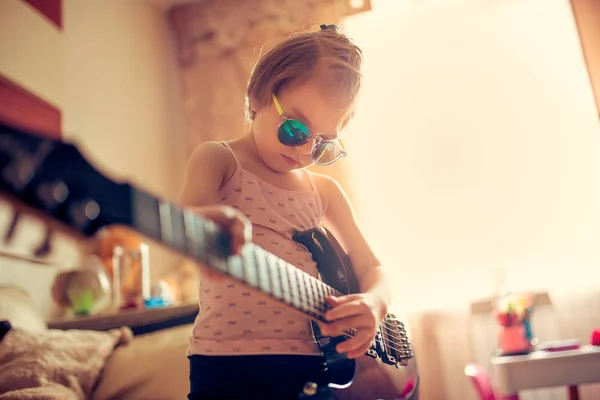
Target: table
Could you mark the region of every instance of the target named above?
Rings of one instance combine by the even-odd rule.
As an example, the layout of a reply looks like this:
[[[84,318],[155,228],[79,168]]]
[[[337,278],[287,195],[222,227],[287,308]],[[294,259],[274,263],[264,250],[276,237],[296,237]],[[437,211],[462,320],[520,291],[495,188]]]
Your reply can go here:
[[[569,387],[571,399],[578,399],[577,386],[581,384],[600,382],[600,346],[585,345],[578,349],[552,352],[546,351],[535,351],[526,355],[504,356],[497,356],[492,359],[493,370],[497,379],[497,387],[502,399],[509,399],[514,400],[518,399],[518,393],[522,390],[560,386],[565,386]]]

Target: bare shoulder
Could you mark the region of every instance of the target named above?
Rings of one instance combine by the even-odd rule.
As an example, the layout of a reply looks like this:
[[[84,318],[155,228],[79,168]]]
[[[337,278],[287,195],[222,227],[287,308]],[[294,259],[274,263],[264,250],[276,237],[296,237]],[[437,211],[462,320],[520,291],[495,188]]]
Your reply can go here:
[[[204,142],[195,148],[187,163],[186,173],[183,188],[180,197],[180,203],[185,206],[201,206],[215,204],[218,199],[218,191],[225,181],[234,173],[236,166],[235,159],[228,149],[218,142]]]
[[[313,172],[311,171],[306,171],[311,175],[314,182],[316,186],[322,201],[325,212],[327,210],[330,203],[335,202],[345,197],[344,191],[340,184],[333,178],[327,175]]]
[[[204,169],[208,167],[215,172],[219,171],[225,174],[230,171],[235,170],[235,160],[230,152],[222,143],[215,141],[207,141],[197,146],[192,153],[188,162],[188,170],[192,170]]]

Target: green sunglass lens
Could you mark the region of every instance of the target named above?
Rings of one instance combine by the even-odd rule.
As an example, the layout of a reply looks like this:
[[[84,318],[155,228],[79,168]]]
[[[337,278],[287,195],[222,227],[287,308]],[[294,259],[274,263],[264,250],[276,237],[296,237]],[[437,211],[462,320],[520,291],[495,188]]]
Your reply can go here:
[[[309,132],[307,127],[302,122],[295,120],[285,120],[280,126],[278,132],[278,137],[280,142],[285,145],[290,146],[296,146],[304,144],[307,140],[309,136]]]

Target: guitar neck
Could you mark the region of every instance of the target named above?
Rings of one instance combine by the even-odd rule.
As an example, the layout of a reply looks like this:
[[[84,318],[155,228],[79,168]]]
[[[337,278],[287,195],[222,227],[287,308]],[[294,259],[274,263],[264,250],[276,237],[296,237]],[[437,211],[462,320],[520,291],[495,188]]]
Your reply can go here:
[[[326,308],[325,298],[330,295],[341,295],[335,289],[255,245],[247,244],[241,256],[230,256],[228,236],[211,221],[154,196],[127,183],[117,183],[94,168],[79,151],[75,145],[37,136],[0,124],[0,194],[6,194],[29,206],[47,218],[60,221],[71,230],[87,236],[92,236],[102,228],[113,225],[123,225],[159,243],[267,294],[273,298],[294,308],[315,319],[323,321]]]
[[[325,321],[324,315],[327,309],[325,299],[329,296],[338,296],[342,294],[328,285],[260,247],[250,243],[245,246],[240,256],[229,256],[229,241],[227,235],[211,221],[200,217],[189,209],[184,210],[171,203],[163,201],[136,188],[131,188],[131,200],[133,220],[129,223],[134,230],[181,253],[268,295],[275,300],[286,304],[314,319]]]

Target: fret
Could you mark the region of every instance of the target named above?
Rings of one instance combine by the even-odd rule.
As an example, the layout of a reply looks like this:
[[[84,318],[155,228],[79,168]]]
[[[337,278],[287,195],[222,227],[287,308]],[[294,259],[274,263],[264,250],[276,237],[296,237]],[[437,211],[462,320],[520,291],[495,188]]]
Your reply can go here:
[[[194,258],[198,258],[200,254],[197,254],[196,237],[196,225],[194,220],[196,216],[190,209],[184,209],[183,212],[183,222],[186,240],[185,253],[190,256]]]
[[[318,280],[315,278],[316,279],[311,279],[312,286],[312,290],[314,295],[315,300],[314,301],[314,307],[320,314],[324,314],[324,297],[322,296],[321,289],[322,282]]]
[[[265,291],[271,293],[271,288],[269,276],[269,271],[275,268],[275,265],[272,265],[271,260],[271,255],[263,250],[261,252],[260,257],[256,266],[256,271],[258,279],[258,286]]]
[[[311,310],[317,309],[317,307],[315,307],[315,298],[312,286],[311,277],[310,275],[300,270],[299,272],[300,278],[302,281],[304,285],[307,299],[308,309]]]
[[[338,293],[333,287],[329,286],[326,289],[327,296],[337,296],[338,294]]]
[[[260,269],[257,271],[258,275],[259,287],[268,293],[272,293],[271,286],[269,276],[269,269],[274,268],[275,264],[276,257],[270,253],[264,250],[265,257],[265,261],[266,269]]]
[[[325,299],[330,296],[330,289],[332,288],[324,283],[321,283],[321,288],[323,295],[323,308],[326,312],[329,308],[329,307],[326,302]]]
[[[144,235],[155,240],[160,241],[161,239],[161,222],[159,216],[159,202],[156,198],[141,190],[132,188],[131,208],[133,213],[132,223],[132,227],[140,232]]]
[[[287,264],[283,261],[277,263],[276,267],[278,272],[278,276],[280,277],[279,282],[280,280],[283,295],[283,299],[289,304],[294,305],[291,287],[290,286],[288,271],[286,268]]]
[[[301,304],[299,289],[297,284],[297,280],[295,274],[296,269],[292,267],[288,264],[286,264],[285,273],[286,278],[287,278],[290,289],[292,296],[292,305],[298,308],[302,308],[302,302]]]
[[[324,315],[326,311],[325,302],[325,298],[322,293],[323,287],[323,282],[315,278],[316,279],[310,279],[313,287],[313,291],[315,299],[314,303],[314,307],[321,316],[325,316]]]
[[[293,275],[295,278],[295,286],[297,286],[302,309],[308,312],[310,310],[309,305],[307,299],[307,293],[303,278],[300,274],[302,270],[296,269],[294,269]]]
[[[181,209],[169,203],[170,210],[171,222],[172,244],[174,248],[180,251],[185,252],[186,248],[186,239],[183,212]]]
[[[243,280],[247,279],[245,272],[245,265],[250,257],[244,255],[240,256],[236,255],[228,257],[224,262],[227,264],[227,270],[230,275],[238,279]]]
[[[207,248],[206,235],[204,222],[196,215],[187,216],[190,218],[190,228],[193,232],[194,236],[190,238],[193,246],[192,253],[195,259],[206,264],[210,263],[209,262]]]
[[[326,304],[326,300],[325,302],[326,297],[324,293],[325,288],[323,282],[320,281],[316,279],[312,281],[314,286],[314,291],[317,299],[316,301],[317,309],[324,314],[325,313],[327,309]]]
[[[159,206],[160,230],[160,237],[162,241],[172,245],[173,241],[173,234],[171,222],[171,208],[169,203],[164,201],[160,201]]]
[[[228,260],[224,259],[223,255],[218,253],[218,234],[219,232],[216,226],[212,221],[208,220],[203,221],[198,218],[200,221],[201,227],[200,231],[203,232],[205,246],[205,252],[208,265],[213,267],[225,273],[229,273],[228,264]]]
[[[279,265],[282,260],[277,258],[274,265],[269,270],[269,276],[272,288],[272,292],[275,297],[279,299],[283,299],[282,287],[281,286],[281,281],[279,273]]]

